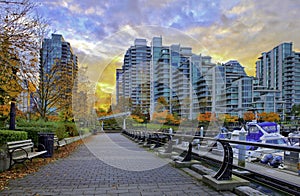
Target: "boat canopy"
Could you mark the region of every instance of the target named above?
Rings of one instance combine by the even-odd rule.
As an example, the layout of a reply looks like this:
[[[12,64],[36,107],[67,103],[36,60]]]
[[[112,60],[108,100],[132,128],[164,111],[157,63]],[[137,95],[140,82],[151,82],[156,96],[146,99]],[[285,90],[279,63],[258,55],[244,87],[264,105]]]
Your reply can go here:
[[[258,123],[259,126],[268,133],[275,133],[279,130],[277,130],[277,125],[278,127],[277,123],[273,122],[261,122],[263,123]]]

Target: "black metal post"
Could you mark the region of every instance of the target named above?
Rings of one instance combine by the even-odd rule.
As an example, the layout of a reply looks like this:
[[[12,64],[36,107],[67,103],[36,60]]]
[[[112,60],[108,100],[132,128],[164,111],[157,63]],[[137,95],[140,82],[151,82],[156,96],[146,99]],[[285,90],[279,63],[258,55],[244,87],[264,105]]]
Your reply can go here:
[[[16,107],[15,103],[16,105],[15,100],[16,102],[15,98],[13,98],[10,105],[10,119],[9,130],[15,130],[16,118]]]

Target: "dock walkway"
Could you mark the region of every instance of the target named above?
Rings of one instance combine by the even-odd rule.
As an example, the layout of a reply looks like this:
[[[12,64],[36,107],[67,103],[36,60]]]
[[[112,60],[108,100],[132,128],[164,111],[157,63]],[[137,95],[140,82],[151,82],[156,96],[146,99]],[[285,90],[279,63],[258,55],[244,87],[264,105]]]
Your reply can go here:
[[[173,167],[165,161],[155,156],[154,153],[147,151],[120,134],[100,134],[92,136],[85,145],[81,146],[68,157],[49,164],[43,167],[37,172],[29,175],[22,179],[11,180],[7,189],[0,192],[0,195],[98,195],[173,195],[235,195],[230,192],[218,192],[189,176],[180,170]]]

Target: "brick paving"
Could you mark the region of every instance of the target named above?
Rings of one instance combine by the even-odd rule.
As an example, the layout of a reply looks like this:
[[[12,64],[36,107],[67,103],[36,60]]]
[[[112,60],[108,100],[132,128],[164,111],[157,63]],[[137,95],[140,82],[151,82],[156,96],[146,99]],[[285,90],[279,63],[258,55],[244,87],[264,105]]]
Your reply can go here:
[[[38,172],[29,175],[24,178],[10,181],[8,188],[0,193],[0,195],[126,195],[130,196],[139,195],[181,195],[235,195],[230,192],[218,192],[189,176],[180,170],[173,167],[164,160],[157,157],[151,152],[147,151],[123,136],[119,134],[99,134],[92,137],[86,144],[81,146],[68,157],[49,164],[41,168]]]

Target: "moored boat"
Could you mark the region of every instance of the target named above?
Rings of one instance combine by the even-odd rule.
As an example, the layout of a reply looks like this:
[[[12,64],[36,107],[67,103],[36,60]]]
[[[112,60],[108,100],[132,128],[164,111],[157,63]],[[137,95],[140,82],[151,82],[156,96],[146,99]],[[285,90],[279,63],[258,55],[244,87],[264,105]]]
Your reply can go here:
[[[239,129],[236,129],[231,132],[223,128],[220,132],[215,138],[226,138],[232,140],[243,140],[251,142],[257,142],[269,144],[288,146],[289,144],[288,140],[284,136],[280,134],[280,127],[277,123],[273,122],[261,122],[251,121],[253,122],[248,122],[245,126]],[[267,157],[272,157],[272,160],[269,160],[270,163],[273,160],[283,160],[284,152],[279,150],[272,149],[252,146],[246,146],[246,157],[249,161],[258,160],[263,160],[266,154],[272,154]],[[239,152],[241,146],[231,143],[231,145],[233,148],[234,156],[237,156]],[[244,132],[244,138],[240,137],[242,132]],[[262,161],[263,163],[267,163],[266,161]]]

